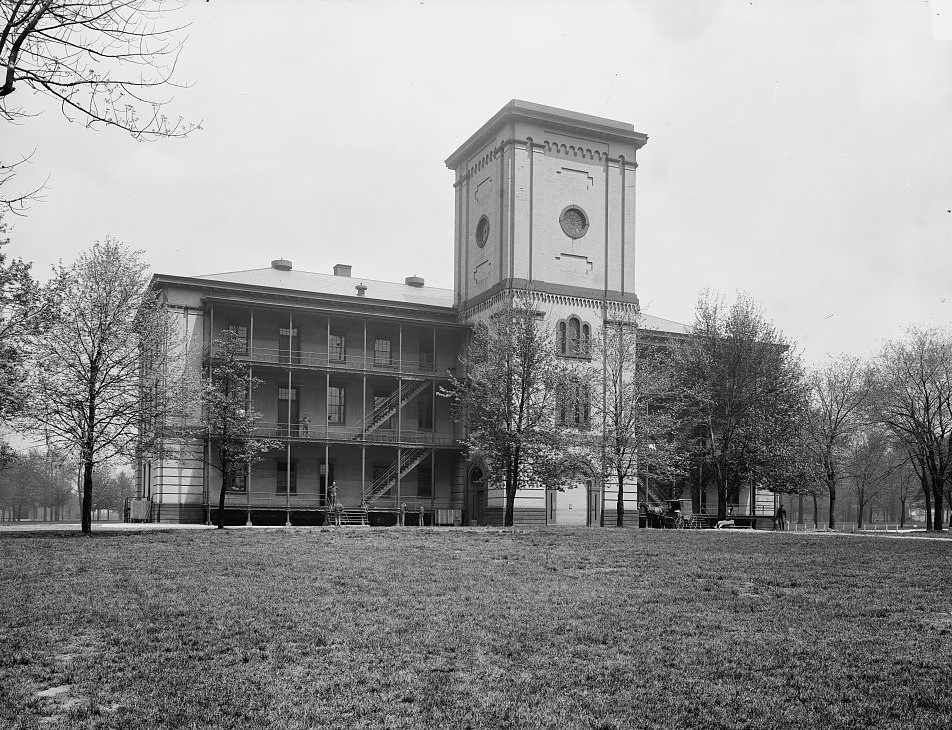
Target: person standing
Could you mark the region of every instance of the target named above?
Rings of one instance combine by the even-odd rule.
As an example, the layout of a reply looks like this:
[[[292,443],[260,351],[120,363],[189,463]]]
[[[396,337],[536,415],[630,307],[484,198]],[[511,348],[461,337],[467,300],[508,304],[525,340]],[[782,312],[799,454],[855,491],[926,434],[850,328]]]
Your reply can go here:
[[[786,512],[781,502],[775,517],[775,525],[776,529],[783,531],[786,529]]]

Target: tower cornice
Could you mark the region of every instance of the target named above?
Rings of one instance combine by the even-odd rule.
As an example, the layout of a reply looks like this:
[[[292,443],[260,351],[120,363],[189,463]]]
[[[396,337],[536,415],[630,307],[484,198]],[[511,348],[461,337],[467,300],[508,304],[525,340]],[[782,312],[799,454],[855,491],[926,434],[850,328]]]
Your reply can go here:
[[[517,122],[527,122],[571,135],[593,135],[602,140],[613,141],[631,145],[637,150],[647,143],[648,135],[636,131],[630,123],[564,110],[540,104],[514,99],[508,103],[446,159],[445,164],[451,169],[456,169],[471,156],[487,144],[500,129],[508,124],[511,131]]]

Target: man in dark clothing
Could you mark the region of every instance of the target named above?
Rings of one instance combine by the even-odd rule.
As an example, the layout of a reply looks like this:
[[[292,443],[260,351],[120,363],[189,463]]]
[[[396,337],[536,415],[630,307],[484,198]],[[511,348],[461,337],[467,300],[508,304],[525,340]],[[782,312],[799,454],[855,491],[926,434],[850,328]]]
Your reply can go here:
[[[777,529],[782,531],[786,529],[786,512],[782,504],[778,508],[775,518],[775,522]]]

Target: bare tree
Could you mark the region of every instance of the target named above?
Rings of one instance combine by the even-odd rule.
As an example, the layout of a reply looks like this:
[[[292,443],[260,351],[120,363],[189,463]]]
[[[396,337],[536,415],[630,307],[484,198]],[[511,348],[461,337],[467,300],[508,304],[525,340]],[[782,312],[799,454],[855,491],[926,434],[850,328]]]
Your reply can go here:
[[[877,372],[876,408],[880,419],[904,446],[921,483],[926,504],[928,528],[942,531],[943,521],[943,497],[952,473],[952,334],[934,329],[922,329],[911,327],[903,338],[887,342],[879,358]]]
[[[261,415],[252,408],[254,392],[263,381],[252,376],[250,366],[245,357],[246,341],[235,332],[223,331],[220,338],[212,342],[214,355],[209,377],[203,382],[201,392],[202,420],[219,458],[213,464],[222,474],[217,524],[218,529],[224,528],[224,515],[227,492],[231,490],[243,491],[247,489],[246,470],[253,464],[261,460],[265,453],[280,446],[280,441],[259,437],[257,430]]]
[[[481,455],[491,464],[494,480],[505,488],[504,526],[512,526],[515,496],[518,489],[533,484],[545,485],[565,463],[566,445],[563,430],[556,427],[555,411],[559,394],[568,392],[580,382],[556,356],[549,328],[527,295],[516,295],[493,313],[489,320],[476,326],[470,346],[461,358],[463,377],[453,378],[445,394],[453,397],[456,415],[468,423],[468,432],[463,441],[470,455]]]
[[[593,426],[604,424],[604,443],[599,439],[597,445],[605,455],[593,455],[593,461],[603,463],[605,472],[600,477],[617,485],[616,526],[623,527],[625,515],[625,485],[647,470],[660,482],[666,483],[683,474],[683,450],[678,447],[675,414],[677,399],[672,387],[672,379],[665,345],[641,342],[637,317],[609,319],[597,337],[594,348],[595,359],[591,372],[592,389],[595,393]],[[597,397],[602,388],[604,398]]]
[[[809,402],[804,421],[804,454],[807,458],[816,482],[827,493],[829,500],[828,526],[832,529],[835,525],[835,512],[838,486],[847,477],[845,463],[851,452],[851,438],[865,421],[870,387],[869,367],[858,358],[843,355],[829,360],[824,366],[815,369],[808,374]]]
[[[696,454],[702,458],[705,472],[713,475],[718,491],[718,518],[725,518],[729,501],[736,499],[741,484],[754,482],[773,489],[772,479],[789,471],[776,463],[786,455],[778,447],[783,435],[796,432],[803,396],[802,370],[790,343],[774,325],[766,320],[756,303],[741,294],[728,309],[720,299],[706,293],[699,298],[693,334],[677,352],[674,369],[683,406],[679,415],[692,441],[701,445]]]
[[[858,528],[863,529],[865,511],[873,501],[883,495],[893,474],[897,471],[901,464],[901,459],[897,455],[886,433],[881,428],[874,425],[869,425],[854,433],[848,442],[846,457],[843,465],[845,473],[850,481],[857,510],[856,523]]]
[[[57,101],[65,117],[89,127],[117,127],[139,139],[185,136],[198,125],[165,115],[168,91],[178,86],[173,80],[176,63],[184,42],[184,29],[166,21],[186,3],[163,0],[3,0],[0,4],[0,60],[4,66],[0,80],[0,120],[17,121],[35,113],[14,103],[14,99],[31,99],[14,93],[24,88]],[[16,212],[23,210],[37,191],[2,196],[0,204]],[[3,167],[0,163],[0,186],[10,181],[22,159]]]
[[[76,456],[83,470],[82,503],[82,532],[90,533],[94,468],[120,455],[131,458],[149,444],[139,430],[143,422],[155,422],[163,412],[180,407],[159,392],[145,399],[140,388],[142,352],[165,353],[169,327],[165,309],[147,289],[146,267],[140,253],[111,238],[95,244],[70,267],[58,270],[63,295],[48,333],[37,342],[30,386],[32,400],[27,413],[26,424],[44,432],[53,446]]]
[[[135,484],[129,472],[125,470],[115,470],[107,465],[102,465],[94,471],[93,507],[97,512],[101,510],[112,511],[121,513],[124,507],[126,499],[135,496]]]

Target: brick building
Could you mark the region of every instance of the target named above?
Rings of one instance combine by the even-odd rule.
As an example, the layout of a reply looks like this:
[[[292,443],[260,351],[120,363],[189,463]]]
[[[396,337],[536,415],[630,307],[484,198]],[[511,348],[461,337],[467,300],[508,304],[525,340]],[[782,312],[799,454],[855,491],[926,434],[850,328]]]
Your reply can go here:
[[[515,292],[527,292],[552,321],[554,343],[589,339],[605,318],[637,313],[635,250],[636,156],[648,138],[629,124],[515,100],[507,104],[445,161],[455,175],[454,290],[436,289],[415,276],[398,283],[368,280],[341,263],[325,274],[300,271],[281,258],[261,269],[192,277],[154,275],[152,282],[174,313],[188,366],[199,372],[214,358],[213,343],[219,332],[229,329],[245,342],[249,364],[264,384],[255,392],[254,408],[262,413],[261,432],[280,440],[283,447],[253,466],[226,497],[230,521],[307,523],[323,520],[330,484],[353,520],[364,503],[377,520],[393,519],[404,503],[412,521],[422,513],[428,522],[476,521],[494,523],[502,520],[503,495],[489,476],[491,465],[467,462],[456,441],[461,425],[453,422],[447,400],[436,396],[466,343],[470,327]],[[184,438],[176,455],[141,463],[139,473],[140,495],[152,500],[153,518],[163,521],[204,521],[216,507],[220,478],[209,442]],[[597,525],[604,503],[608,525],[616,493],[601,494],[584,486],[563,491],[522,489],[516,501],[516,522]],[[686,332],[684,325],[641,314],[641,326],[660,334]],[[626,486],[631,513],[636,507],[634,484]]]

